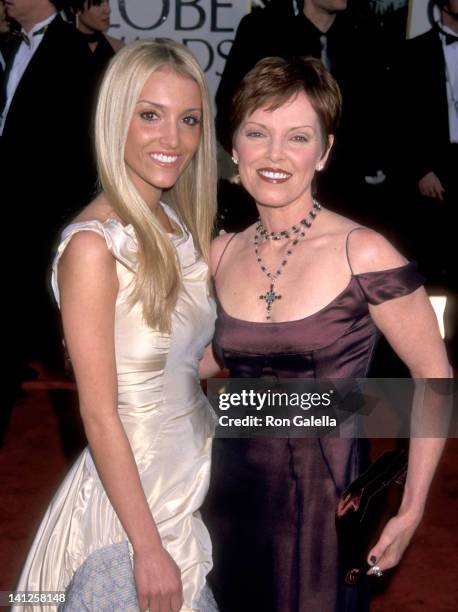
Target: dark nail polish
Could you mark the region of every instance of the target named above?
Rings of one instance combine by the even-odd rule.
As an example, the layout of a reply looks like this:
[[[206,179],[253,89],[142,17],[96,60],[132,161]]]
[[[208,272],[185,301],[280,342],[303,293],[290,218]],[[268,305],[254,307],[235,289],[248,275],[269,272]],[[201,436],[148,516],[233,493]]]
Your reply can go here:
[[[375,564],[377,560],[375,556],[373,554],[370,558],[371,565],[372,564],[374,565]]]

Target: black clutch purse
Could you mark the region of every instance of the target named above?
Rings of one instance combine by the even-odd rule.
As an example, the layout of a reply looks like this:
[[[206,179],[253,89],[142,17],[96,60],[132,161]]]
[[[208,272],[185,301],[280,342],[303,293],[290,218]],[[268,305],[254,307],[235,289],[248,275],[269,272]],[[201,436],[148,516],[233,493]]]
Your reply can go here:
[[[386,451],[362,474],[349,485],[340,498],[336,512],[336,524],[340,564],[345,583],[354,586],[369,569],[366,559],[370,548],[375,544],[388,520],[398,512],[402,498],[407,470],[407,453],[403,451]]]

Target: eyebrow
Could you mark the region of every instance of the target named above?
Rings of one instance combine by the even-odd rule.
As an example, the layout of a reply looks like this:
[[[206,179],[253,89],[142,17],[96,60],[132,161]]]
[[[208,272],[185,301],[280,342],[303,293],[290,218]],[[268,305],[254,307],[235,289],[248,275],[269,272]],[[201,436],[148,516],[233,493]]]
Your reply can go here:
[[[139,99],[136,104],[145,103],[163,109],[167,108],[166,106],[156,102],[144,99]],[[202,112],[202,108],[200,107],[197,107],[193,108],[189,108],[184,110],[183,112],[196,111]]]
[[[305,128],[309,128],[315,131],[315,130],[314,126],[307,124],[303,124],[305,125],[296,126],[288,129],[288,131],[293,131],[299,129]],[[270,129],[265,124],[251,120],[246,122],[247,125],[251,123],[257,125],[266,129]]]

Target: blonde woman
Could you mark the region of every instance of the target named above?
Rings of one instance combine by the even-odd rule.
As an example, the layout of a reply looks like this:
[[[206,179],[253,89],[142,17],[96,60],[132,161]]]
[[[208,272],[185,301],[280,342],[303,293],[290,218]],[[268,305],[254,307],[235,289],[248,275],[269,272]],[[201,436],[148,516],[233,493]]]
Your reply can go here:
[[[194,57],[184,47],[171,41],[140,42],[126,46],[112,61],[101,86],[96,115],[96,146],[101,192],[64,231],[53,266],[53,288],[61,310],[64,331],[78,386],[81,414],[89,444],[71,470],[50,505],[37,534],[20,579],[18,591],[66,591],[64,610],[93,610],[208,611],[216,609],[205,579],[212,565],[210,539],[198,512],[208,486],[212,422],[211,413],[199,385],[199,360],[212,337],[215,312],[209,293],[207,264],[215,203],[215,157],[211,109],[204,77]]]

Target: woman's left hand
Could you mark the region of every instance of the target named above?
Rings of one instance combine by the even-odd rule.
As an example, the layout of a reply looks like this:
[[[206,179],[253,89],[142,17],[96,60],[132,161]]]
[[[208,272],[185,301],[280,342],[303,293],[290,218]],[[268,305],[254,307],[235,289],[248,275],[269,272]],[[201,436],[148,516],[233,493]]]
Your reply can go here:
[[[414,533],[421,519],[421,515],[404,513],[401,512],[389,520],[382,532],[378,541],[369,552],[367,559],[367,563],[371,566],[376,566],[382,571],[392,568],[398,564]],[[367,573],[369,576],[375,574],[372,568]]]

